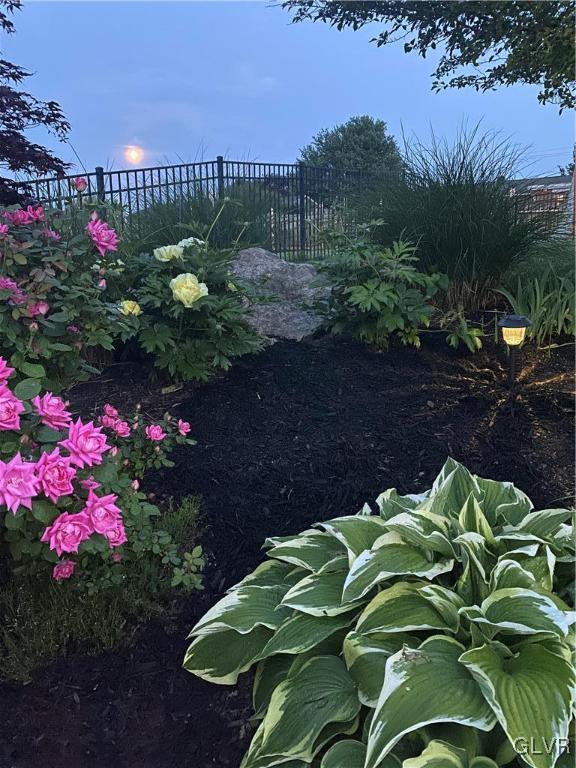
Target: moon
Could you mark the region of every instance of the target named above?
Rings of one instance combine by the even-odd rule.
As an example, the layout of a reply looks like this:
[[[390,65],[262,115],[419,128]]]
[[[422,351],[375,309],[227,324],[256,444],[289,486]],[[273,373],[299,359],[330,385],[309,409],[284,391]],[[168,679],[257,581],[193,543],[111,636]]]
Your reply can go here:
[[[136,145],[129,145],[124,147],[124,157],[126,161],[132,165],[139,165],[144,158],[144,150],[140,147]]]

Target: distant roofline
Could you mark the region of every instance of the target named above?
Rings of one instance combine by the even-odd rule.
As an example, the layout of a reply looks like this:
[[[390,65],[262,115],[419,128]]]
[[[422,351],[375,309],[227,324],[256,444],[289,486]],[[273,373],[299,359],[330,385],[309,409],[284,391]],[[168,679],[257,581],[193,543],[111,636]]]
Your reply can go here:
[[[540,186],[544,187],[557,186],[561,186],[563,187],[572,185],[572,176],[568,175],[557,175],[553,176],[531,177],[530,178],[514,179],[511,183],[516,186]]]

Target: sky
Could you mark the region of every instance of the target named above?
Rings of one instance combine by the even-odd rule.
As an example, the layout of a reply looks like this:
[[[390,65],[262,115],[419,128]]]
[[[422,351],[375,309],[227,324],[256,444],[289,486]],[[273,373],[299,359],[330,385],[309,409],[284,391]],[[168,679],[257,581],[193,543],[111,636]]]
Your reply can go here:
[[[431,92],[435,57],[423,59],[403,52],[401,43],[379,49],[369,42],[378,28],[339,32],[319,23],[290,24],[291,16],[279,7],[262,1],[157,2],[53,2],[49,0],[25,0],[23,10],[15,16],[17,34],[0,36],[0,49],[5,57],[36,73],[25,85],[36,97],[59,101],[72,127],[69,145],[61,145],[38,130],[31,137],[57,150],[60,157],[91,170],[95,165],[125,169],[124,148],[135,144],[145,150],[140,166],[214,159],[219,153],[231,159],[290,163],[319,130],[340,124],[352,116],[366,114],[383,119],[394,137],[415,136],[426,142],[431,130],[450,141],[462,123],[499,131],[527,150],[524,175],[553,174],[572,159],[573,119],[569,112],[559,115],[556,105],[543,106],[536,100],[537,87],[518,85],[483,94],[470,89]]]

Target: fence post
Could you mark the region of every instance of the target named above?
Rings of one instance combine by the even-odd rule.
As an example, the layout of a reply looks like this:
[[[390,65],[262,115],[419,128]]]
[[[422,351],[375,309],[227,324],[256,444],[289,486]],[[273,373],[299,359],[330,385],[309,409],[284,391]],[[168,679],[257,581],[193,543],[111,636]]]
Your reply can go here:
[[[217,182],[218,198],[221,200],[224,196],[224,189],[225,191],[224,182],[224,157],[218,154],[217,159]]]
[[[96,184],[97,198],[99,202],[103,202],[105,198],[104,172],[103,167],[98,166],[95,168],[96,180]]]
[[[306,232],[305,209],[305,164],[299,161],[298,166],[298,209],[299,231],[299,241],[300,249],[304,250],[306,246]]]

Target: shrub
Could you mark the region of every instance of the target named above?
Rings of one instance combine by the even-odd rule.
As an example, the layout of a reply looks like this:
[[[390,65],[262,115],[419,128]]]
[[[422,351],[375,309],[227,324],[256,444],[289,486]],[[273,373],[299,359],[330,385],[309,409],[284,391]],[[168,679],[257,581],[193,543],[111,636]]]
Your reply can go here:
[[[333,333],[344,333],[383,349],[387,349],[391,335],[397,335],[403,344],[419,345],[419,327],[429,325],[433,308],[429,301],[446,282],[445,278],[438,274],[430,275],[420,272],[417,268],[418,259],[414,254],[416,250],[413,245],[400,241],[387,248],[370,243],[368,237],[375,224],[364,226],[358,238],[352,239],[341,233],[330,237],[333,254],[317,266],[327,276],[332,284],[332,291],[324,310],[327,324]]]
[[[66,222],[38,207],[25,209],[9,209],[0,214],[0,241],[0,248],[3,255],[0,282],[0,351],[15,369],[17,377],[36,379],[34,387],[58,391],[78,381],[86,379],[95,371],[85,360],[89,348],[112,350],[114,338],[120,331],[125,322],[105,301],[106,279],[93,268],[98,252],[102,256],[116,249],[117,239],[114,231],[96,217],[89,219],[85,212],[85,232],[72,236],[66,233]]]
[[[133,337],[144,351],[152,356],[155,366],[166,371],[174,381],[194,379],[206,380],[215,368],[229,368],[232,358],[259,349],[261,345],[258,337],[245,321],[243,293],[232,281],[228,270],[231,252],[214,249],[205,241],[192,237],[175,244],[156,248],[152,254],[143,254],[127,266],[127,274],[122,276],[122,284],[126,286],[123,300],[119,303],[120,313],[130,319],[131,330],[123,335],[124,340]],[[125,280],[133,275],[131,282]]]
[[[347,768],[442,766],[490,768],[505,764],[552,768],[567,745],[575,674],[570,657],[569,627],[574,618],[565,601],[571,598],[574,552],[569,509],[534,510],[528,497],[509,483],[479,478],[449,458],[430,490],[422,494],[401,496],[393,488],[378,496],[376,515],[366,506],[357,514],[328,520],[298,535],[266,539],[268,559],[236,586],[194,626],[184,668],[210,682],[232,685],[240,674],[256,664],[253,695],[255,718],[261,721],[241,768],[267,768],[271,766]],[[531,751],[522,748],[529,738],[537,747]]]
[[[142,560],[157,561],[187,588],[200,588],[198,569],[201,564],[201,553],[197,548],[190,557],[182,557],[168,532],[159,529],[153,524],[160,513],[139,489],[139,483],[127,474],[131,463],[139,475],[151,461],[167,462],[160,453],[148,458],[141,445],[139,421],[132,448],[132,435],[115,425],[117,439],[124,439],[127,445],[121,449],[109,444],[102,428],[78,419],[74,422],[63,401],[49,392],[32,398],[13,392],[7,383],[12,371],[0,357],[0,453],[4,458],[0,463],[0,508],[4,513],[1,523],[15,572],[43,579],[51,569],[53,580],[60,581],[73,577],[80,587],[91,593],[107,587],[121,585],[134,563]],[[151,425],[143,430],[152,443],[158,444],[162,430],[161,425]],[[179,434],[168,439],[189,442],[188,438]]]

